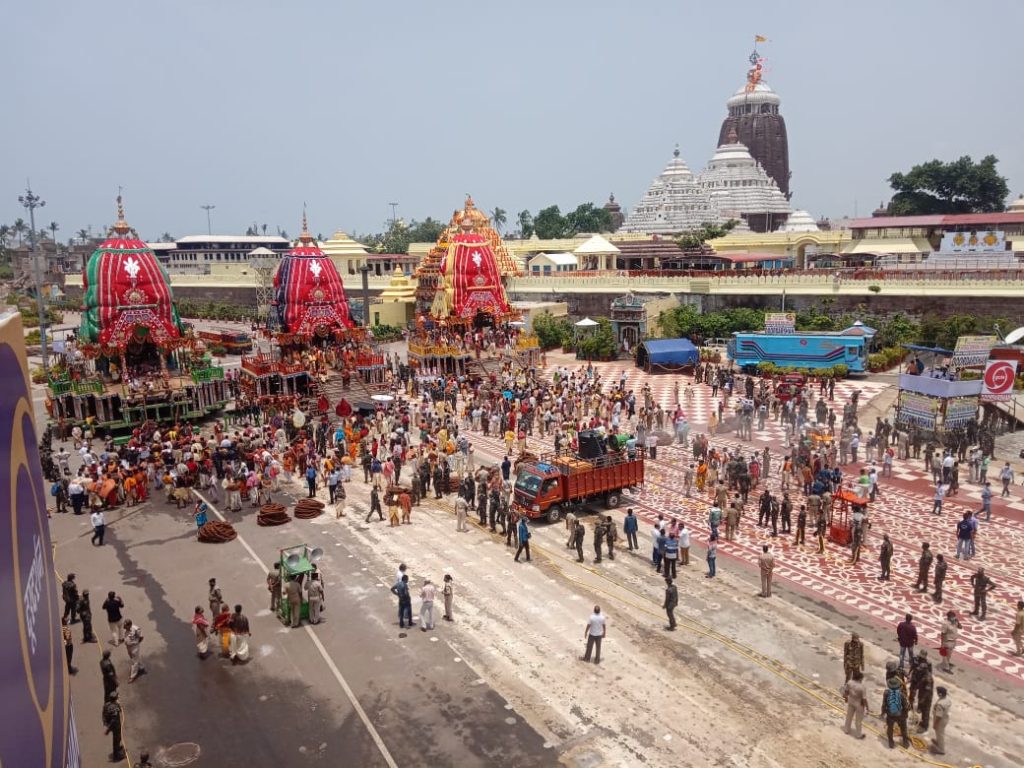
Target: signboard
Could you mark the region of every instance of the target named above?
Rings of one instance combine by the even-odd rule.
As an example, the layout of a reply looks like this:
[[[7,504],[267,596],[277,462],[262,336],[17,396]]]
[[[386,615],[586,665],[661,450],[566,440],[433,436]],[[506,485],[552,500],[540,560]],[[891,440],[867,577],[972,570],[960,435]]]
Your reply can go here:
[[[795,313],[788,312],[765,313],[765,326],[764,330],[766,334],[791,334],[795,332],[795,322],[796,318]]]
[[[942,238],[939,251],[943,253],[989,253],[1005,251],[1006,247],[1005,231],[979,230],[964,232],[944,232]]]
[[[905,423],[910,423],[927,428],[935,428],[939,401],[930,397],[913,392],[901,391],[899,395],[899,402],[898,421]]]
[[[980,367],[985,365],[991,351],[997,340],[995,336],[960,336],[957,341],[951,361],[951,365],[955,369],[967,367]]]
[[[944,426],[949,427],[963,426],[977,417],[979,402],[979,397],[962,397],[950,399],[946,401],[944,421]]]
[[[1007,401],[1012,398],[1018,362],[1017,360],[992,360],[987,363],[984,373],[981,398],[982,402],[992,402]]]
[[[0,764],[7,766],[37,766],[41,768],[80,768],[80,759],[73,721],[61,630],[61,613],[57,603],[60,586],[55,575],[47,517],[47,489],[42,475],[35,424],[35,415],[20,314],[0,314],[0,368],[5,374],[0,385],[0,500],[6,511],[0,530],[0,613],[6,619],[0,626]]]

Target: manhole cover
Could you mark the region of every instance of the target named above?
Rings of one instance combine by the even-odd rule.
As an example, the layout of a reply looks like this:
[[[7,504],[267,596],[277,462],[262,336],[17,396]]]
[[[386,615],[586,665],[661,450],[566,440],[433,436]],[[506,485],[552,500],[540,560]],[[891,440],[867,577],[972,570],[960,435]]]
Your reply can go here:
[[[161,749],[156,756],[157,765],[164,766],[167,768],[175,768],[188,765],[196,761],[200,755],[201,750],[199,745],[194,743],[185,742],[175,744],[169,747]]]

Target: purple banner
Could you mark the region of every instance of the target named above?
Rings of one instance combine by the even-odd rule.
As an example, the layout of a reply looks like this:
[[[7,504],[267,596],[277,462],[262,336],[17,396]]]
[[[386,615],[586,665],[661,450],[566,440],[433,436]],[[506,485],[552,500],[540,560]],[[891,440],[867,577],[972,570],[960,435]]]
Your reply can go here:
[[[5,619],[0,625],[0,764],[7,766],[30,766],[42,768],[79,768],[78,750],[68,748],[75,740],[70,730],[70,696],[63,651],[58,594],[60,586],[55,575],[47,518],[47,500],[38,451],[34,410],[20,314],[0,315],[0,463],[0,497],[5,513],[0,529],[0,613]]]

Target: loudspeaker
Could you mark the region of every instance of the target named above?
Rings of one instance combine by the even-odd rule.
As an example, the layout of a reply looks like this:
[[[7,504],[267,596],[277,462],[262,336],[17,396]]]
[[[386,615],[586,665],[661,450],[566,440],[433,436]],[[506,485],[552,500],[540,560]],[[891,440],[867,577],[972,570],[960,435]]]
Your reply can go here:
[[[578,438],[580,457],[584,459],[596,459],[606,454],[606,445],[600,434],[592,430],[587,430],[579,433]]]

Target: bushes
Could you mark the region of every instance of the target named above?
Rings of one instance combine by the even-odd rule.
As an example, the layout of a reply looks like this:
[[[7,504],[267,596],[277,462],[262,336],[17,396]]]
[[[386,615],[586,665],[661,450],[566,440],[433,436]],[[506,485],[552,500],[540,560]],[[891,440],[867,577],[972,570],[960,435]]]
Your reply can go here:
[[[551,349],[572,344],[572,324],[566,317],[555,318],[549,312],[544,312],[533,319],[533,329],[537,336],[541,348],[545,350]]]
[[[394,341],[402,338],[403,330],[401,327],[383,324],[373,326],[370,330],[375,340],[385,342]]]
[[[878,352],[869,354],[868,359],[868,367],[870,371],[883,371],[897,365],[903,360],[907,353],[905,349],[899,346],[881,348]]]
[[[842,363],[832,367],[815,369],[779,366],[769,362],[764,362],[757,366],[758,373],[763,376],[773,377],[796,373],[811,377],[828,377],[843,378],[848,375],[849,371],[848,366]]]
[[[179,316],[183,318],[214,320],[247,321],[252,319],[255,314],[255,308],[246,306],[217,302],[201,302],[188,299],[182,299],[175,302],[179,312]]]

